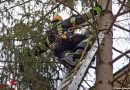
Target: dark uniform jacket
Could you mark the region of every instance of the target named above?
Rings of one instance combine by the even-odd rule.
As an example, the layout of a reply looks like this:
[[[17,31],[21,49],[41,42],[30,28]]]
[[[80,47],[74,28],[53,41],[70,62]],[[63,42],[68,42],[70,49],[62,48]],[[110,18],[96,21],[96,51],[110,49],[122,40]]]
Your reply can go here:
[[[48,42],[51,43],[55,42],[57,38],[55,37],[58,36],[62,37],[63,40],[65,38],[66,40],[66,37],[68,38],[74,33],[71,31],[69,31],[71,27],[74,27],[75,25],[79,25],[83,23],[87,20],[91,19],[94,15],[98,15],[97,14],[95,10],[90,10],[90,11],[82,15],[74,15],[67,19],[62,21],[55,21],[51,22],[50,26],[50,30],[49,28],[47,35],[48,35]],[[67,32],[67,36],[64,36],[66,35],[66,34]]]
[[[49,28],[47,35],[48,35],[48,44],[56,43],[55,44],[55,49],[54,47],[55,56],[62,57],[61,55],[61,51],[62,52],[66,50],[71,50],[75,51],[76,46],[83,40],[85,39],[85,35],[78,34],[74,35],[72,31],[70,31],[70,28],[76,26],[74,25],[79,25],[83,23],[87,20],[91,19],[94,15],[98,15],[97,14],[95,10],[90,10],[90,11],[82,15],[74,15],[67,19],[62,21],[55,21],[51,22],[50,26],[50,30]],[[59,38],[60,36],[60,40]]]

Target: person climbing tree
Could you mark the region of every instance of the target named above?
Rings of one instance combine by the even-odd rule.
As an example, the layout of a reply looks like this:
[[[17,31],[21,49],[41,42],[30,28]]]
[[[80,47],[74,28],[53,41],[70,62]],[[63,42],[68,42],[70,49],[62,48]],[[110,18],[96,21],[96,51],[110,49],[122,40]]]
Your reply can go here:
[[[87,12],[81,15],[72,15],[70,18],[63,20],[61,16],[59,15],[55,15],[52,20],[49,26],[49,30],[47,32],[47,44],[48,44],[50,49],[54,51],[54,55],[57,56],[62,64],[66,63],[72,66],[75,66],[75,62],[77,61],[74,61],[75,56],[80,55],[82,52],[85,46],[85,45],[78,44],[86,38],[86,35],[80,34],[74,34],[74,32],[70,30],[70,28],[75,27],[77,25],[79,25],[83,23],[87,20],[89,20],[94,16],[99,15],[102,11],[102,9],[100,5],[96,4],[96,6],[92,9],[89,10],[89,12]],[[65,51],[67,50],[71,50],[75,52],[74,54],[70,53],[72,54],[64,54],[64,50]]]

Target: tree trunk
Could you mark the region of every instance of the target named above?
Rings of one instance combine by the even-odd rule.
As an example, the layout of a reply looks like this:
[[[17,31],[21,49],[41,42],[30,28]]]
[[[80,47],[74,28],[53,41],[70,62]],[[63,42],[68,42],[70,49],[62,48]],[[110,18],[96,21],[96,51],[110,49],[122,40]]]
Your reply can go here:
[[[104,11],[99,18],[98,23],[98,30],[104,30],[105,34],[105,36],[102,42],[102,44],[101,44],[97,54],[97,59],[96,74],[96,90],[113,90],[112,79],[113,81],[113,75],[112,71],[113,73],[112,69],[113,71],[112,62],[112,42],[113,44],[112,39],[112,28],[110,31],[109,28],[112,22],[112,14],[108,11]],[[103,10],[105,10],[107,5],[108,0],[99,0],[99,4],[102,6]],[[113,1],[109,0],[110,1],[108,6],[108,10],[112,11],[112,2]]]

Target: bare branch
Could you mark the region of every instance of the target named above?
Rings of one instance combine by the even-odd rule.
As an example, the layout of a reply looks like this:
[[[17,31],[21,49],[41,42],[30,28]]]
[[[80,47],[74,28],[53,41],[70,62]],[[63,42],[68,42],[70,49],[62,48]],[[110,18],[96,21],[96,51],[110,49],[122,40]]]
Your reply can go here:
[[[114,26],[119,28],[128,32],[130,32],[130,30],[127,29],[121,26],[114,24]]]
[[[22,3],[11,7],[1,12],[3,12],[8,11],[9,10],[15,7],[19,6],[24,5],[24,4],[29,2],[33,0],[29,0],[27,1]]]
[[[122,54],[124,53],[122,52],[121,51],[116,49],[116,48],[113,47],[112,49]],[[130,58],[130,56],[126,55],[124,55],[128,58]]]
[[[117,57],[113,60],[113,63],[116,62],[116,61],[124,56],[126,56],[129,52],[130,54],[130,50],[127,51]]]
[[[1,4],[3,3],[8,1],[4,0],[6,1],[2,1],[0,0],[0,4]]]
[[[111,24],[109,28],[109,32],[110,31],[114,24],[116,20],[122,9],[124,5],[122,4],[120,8],[114,18],[112,23]],[[125,0],[122,2],[125,3],[127,1]]]
[[[130,13],[130,10],[129,10],[122,12],[117,15],[119,16],[123,15],[129,13]],[[116,18],[116,16],[115,14],[113,18]]]

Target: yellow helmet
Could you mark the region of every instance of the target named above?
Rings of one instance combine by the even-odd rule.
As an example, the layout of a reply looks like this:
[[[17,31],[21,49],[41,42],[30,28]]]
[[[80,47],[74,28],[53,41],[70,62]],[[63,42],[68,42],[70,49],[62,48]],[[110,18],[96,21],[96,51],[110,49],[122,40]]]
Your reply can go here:
[[[61,16],[59,15],[55,15],[52,20],[53,21],[59,20],[59,21],[63,20]]]

